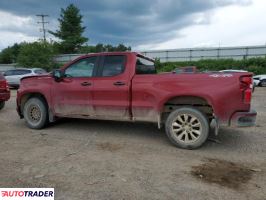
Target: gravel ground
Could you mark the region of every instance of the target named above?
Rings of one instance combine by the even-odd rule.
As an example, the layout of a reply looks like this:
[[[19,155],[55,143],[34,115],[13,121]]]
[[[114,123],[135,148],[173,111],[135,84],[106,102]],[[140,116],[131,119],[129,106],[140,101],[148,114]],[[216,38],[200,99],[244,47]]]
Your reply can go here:
[[[211,139],[201,148],[197,150],[184,150],[176,148],[170,144],[163,130],[158,130],[155,124],[114,122],[108,121],[65,119],[61,120],[43,130],[32,130],[26,127],[23,120],[20,120],[15,110],[15,102],[16,92],[12,90],[12,98],[0,112],[0,187],[55,187],[56,199],[74,200],[79,199],[190,199],[257,199],[261,200],[266,199],[266,109],[266,88],[257,88],[253,97],[253,106],[258,112],[257,127],[236,129],[230,128],[221,128],[218,137],[211,135]]]

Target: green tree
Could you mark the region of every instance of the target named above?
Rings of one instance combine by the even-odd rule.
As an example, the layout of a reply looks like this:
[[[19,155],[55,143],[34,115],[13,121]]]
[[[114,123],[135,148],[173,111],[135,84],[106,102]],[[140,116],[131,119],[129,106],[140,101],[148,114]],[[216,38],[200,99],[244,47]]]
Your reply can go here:
[[[56,52],[54,52],[53,44],[51,44],[47,42],[35,42],[31,43],[25,43],[21,46],[19,54],[17,60],[18,65],[21,66],[31,68],[35,67],[42,68],[49,70],[53,68],[55,64],[54,63],[53,58]]]
[[[96,50],[95,46],[91,46],[85,45],[87,46],[82,46],[80,49],[79,53],[83,54],[83,53],[87,54],[88,53],[95,53],[96,51]]]
[[[13,63],[13,55],[12,50],[9,46],[8,48],[3,49],[0,55],[0,63],[7,64]]]
[[[92,53],[108,51],[108,52],[121,51],[131,51],[131,47],[126,47],[125,45],[121,44],[120,44],[117,46],[113,46],[109,44],[104,45],[100,43],[95,46],[91,46],[85,45],[81,47],[79,53]]]
[[[116,51],[131,51],[131,47],[130,46],[128,47],[124,46],[126,45],[120,44],[116,47]]]
[[[84,31],[86,27],[82,27],[82,15],[80,15],[80,11],[75,5],[71,4],[65,9],[61,8],[61,12],[60,17],[58,20],[60,25],[59,24],[59,28],[60,29],[55,32],[49,31],[49,33],[60,39],[59,46],[60,53],[76,53],[80,50],[82,45],[88,41],[88,38],[81,36]]]
[[[95,46],[95,51],[98,52],[104,52],[105,50],[104,49],[104,45],[100,43]]]
[[[20,49],[21,44],[18,44],[16,43],[12,46],[10,46],[2,50],[0,54],[0,63],[8,64],[12,63],[16,63],[18,54]]]

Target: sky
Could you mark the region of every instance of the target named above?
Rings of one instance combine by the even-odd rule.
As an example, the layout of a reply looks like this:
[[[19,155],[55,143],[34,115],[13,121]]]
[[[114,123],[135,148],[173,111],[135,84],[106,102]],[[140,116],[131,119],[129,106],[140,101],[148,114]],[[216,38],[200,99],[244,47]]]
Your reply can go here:
[[[266,12],[266,0],[97,0],[17,0],[0,0],[0,50],[10,45],[24,41],[35,41],[42,37],[40,30],[41,26],[37,23],[38,19],[35,14],[46,14],[50,16],[46,20],[50,22],[45,26],[49,30],[55,31],[58,27],[58,20],[61,8],[66,8],[71,2],[78,7],[83,18],[83,24],[86,28],[84,35],[89,38],[89,45],[100,43],[116,45],[120,43],[130,46],[135,50],[146,50],[169,49],[202,47],[233,46],[266,45],[266,26],[265,22]],[[48,34],[48,39],[55,39],[52,35]]]

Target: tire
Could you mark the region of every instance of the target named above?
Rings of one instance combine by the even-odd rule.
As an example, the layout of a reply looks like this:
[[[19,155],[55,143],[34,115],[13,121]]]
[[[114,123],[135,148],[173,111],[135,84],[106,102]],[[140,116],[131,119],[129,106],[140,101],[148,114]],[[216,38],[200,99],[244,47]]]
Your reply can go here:
[[[260,87],[266,87],[266,79],[262,80],[261,80],[259,84]]]
[[[35,97],[31,98],[25,103],[23,110],[23,114],[25,119],[26,124],[29,128],[36,129],[40,129],[44,128],[48,121],[48,116],[47,107],[45,103],[42,99]]]
[[[192,107],[184,107],[176,110],[171,113],[170,114],[167,119],[165,125],[166,133],[171,142],[176,146],[180,148],[187,149],[194,149],[198,148],[204,144],[208,137],[209,133],[209,126],[208,119],[205,114],[204,114],[198,110]]]
[[[5,104],[5,101],[0,101],[0,110],[4,108]]]

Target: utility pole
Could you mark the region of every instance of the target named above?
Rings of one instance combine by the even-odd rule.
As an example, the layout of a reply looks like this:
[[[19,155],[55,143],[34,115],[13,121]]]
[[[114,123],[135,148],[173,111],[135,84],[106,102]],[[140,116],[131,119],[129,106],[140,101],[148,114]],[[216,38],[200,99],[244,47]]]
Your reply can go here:
[[[46,21],[45,22],[45,17],[48,17],[50,15],[41,14],[39,14],[35,16],[42,18],[40,19],[42,20],[37,22],[38,24],[42,24],[41,32],[43,32],[43,40],[46,41],[46,33],[45,24],[48,24],[50,22]]]

